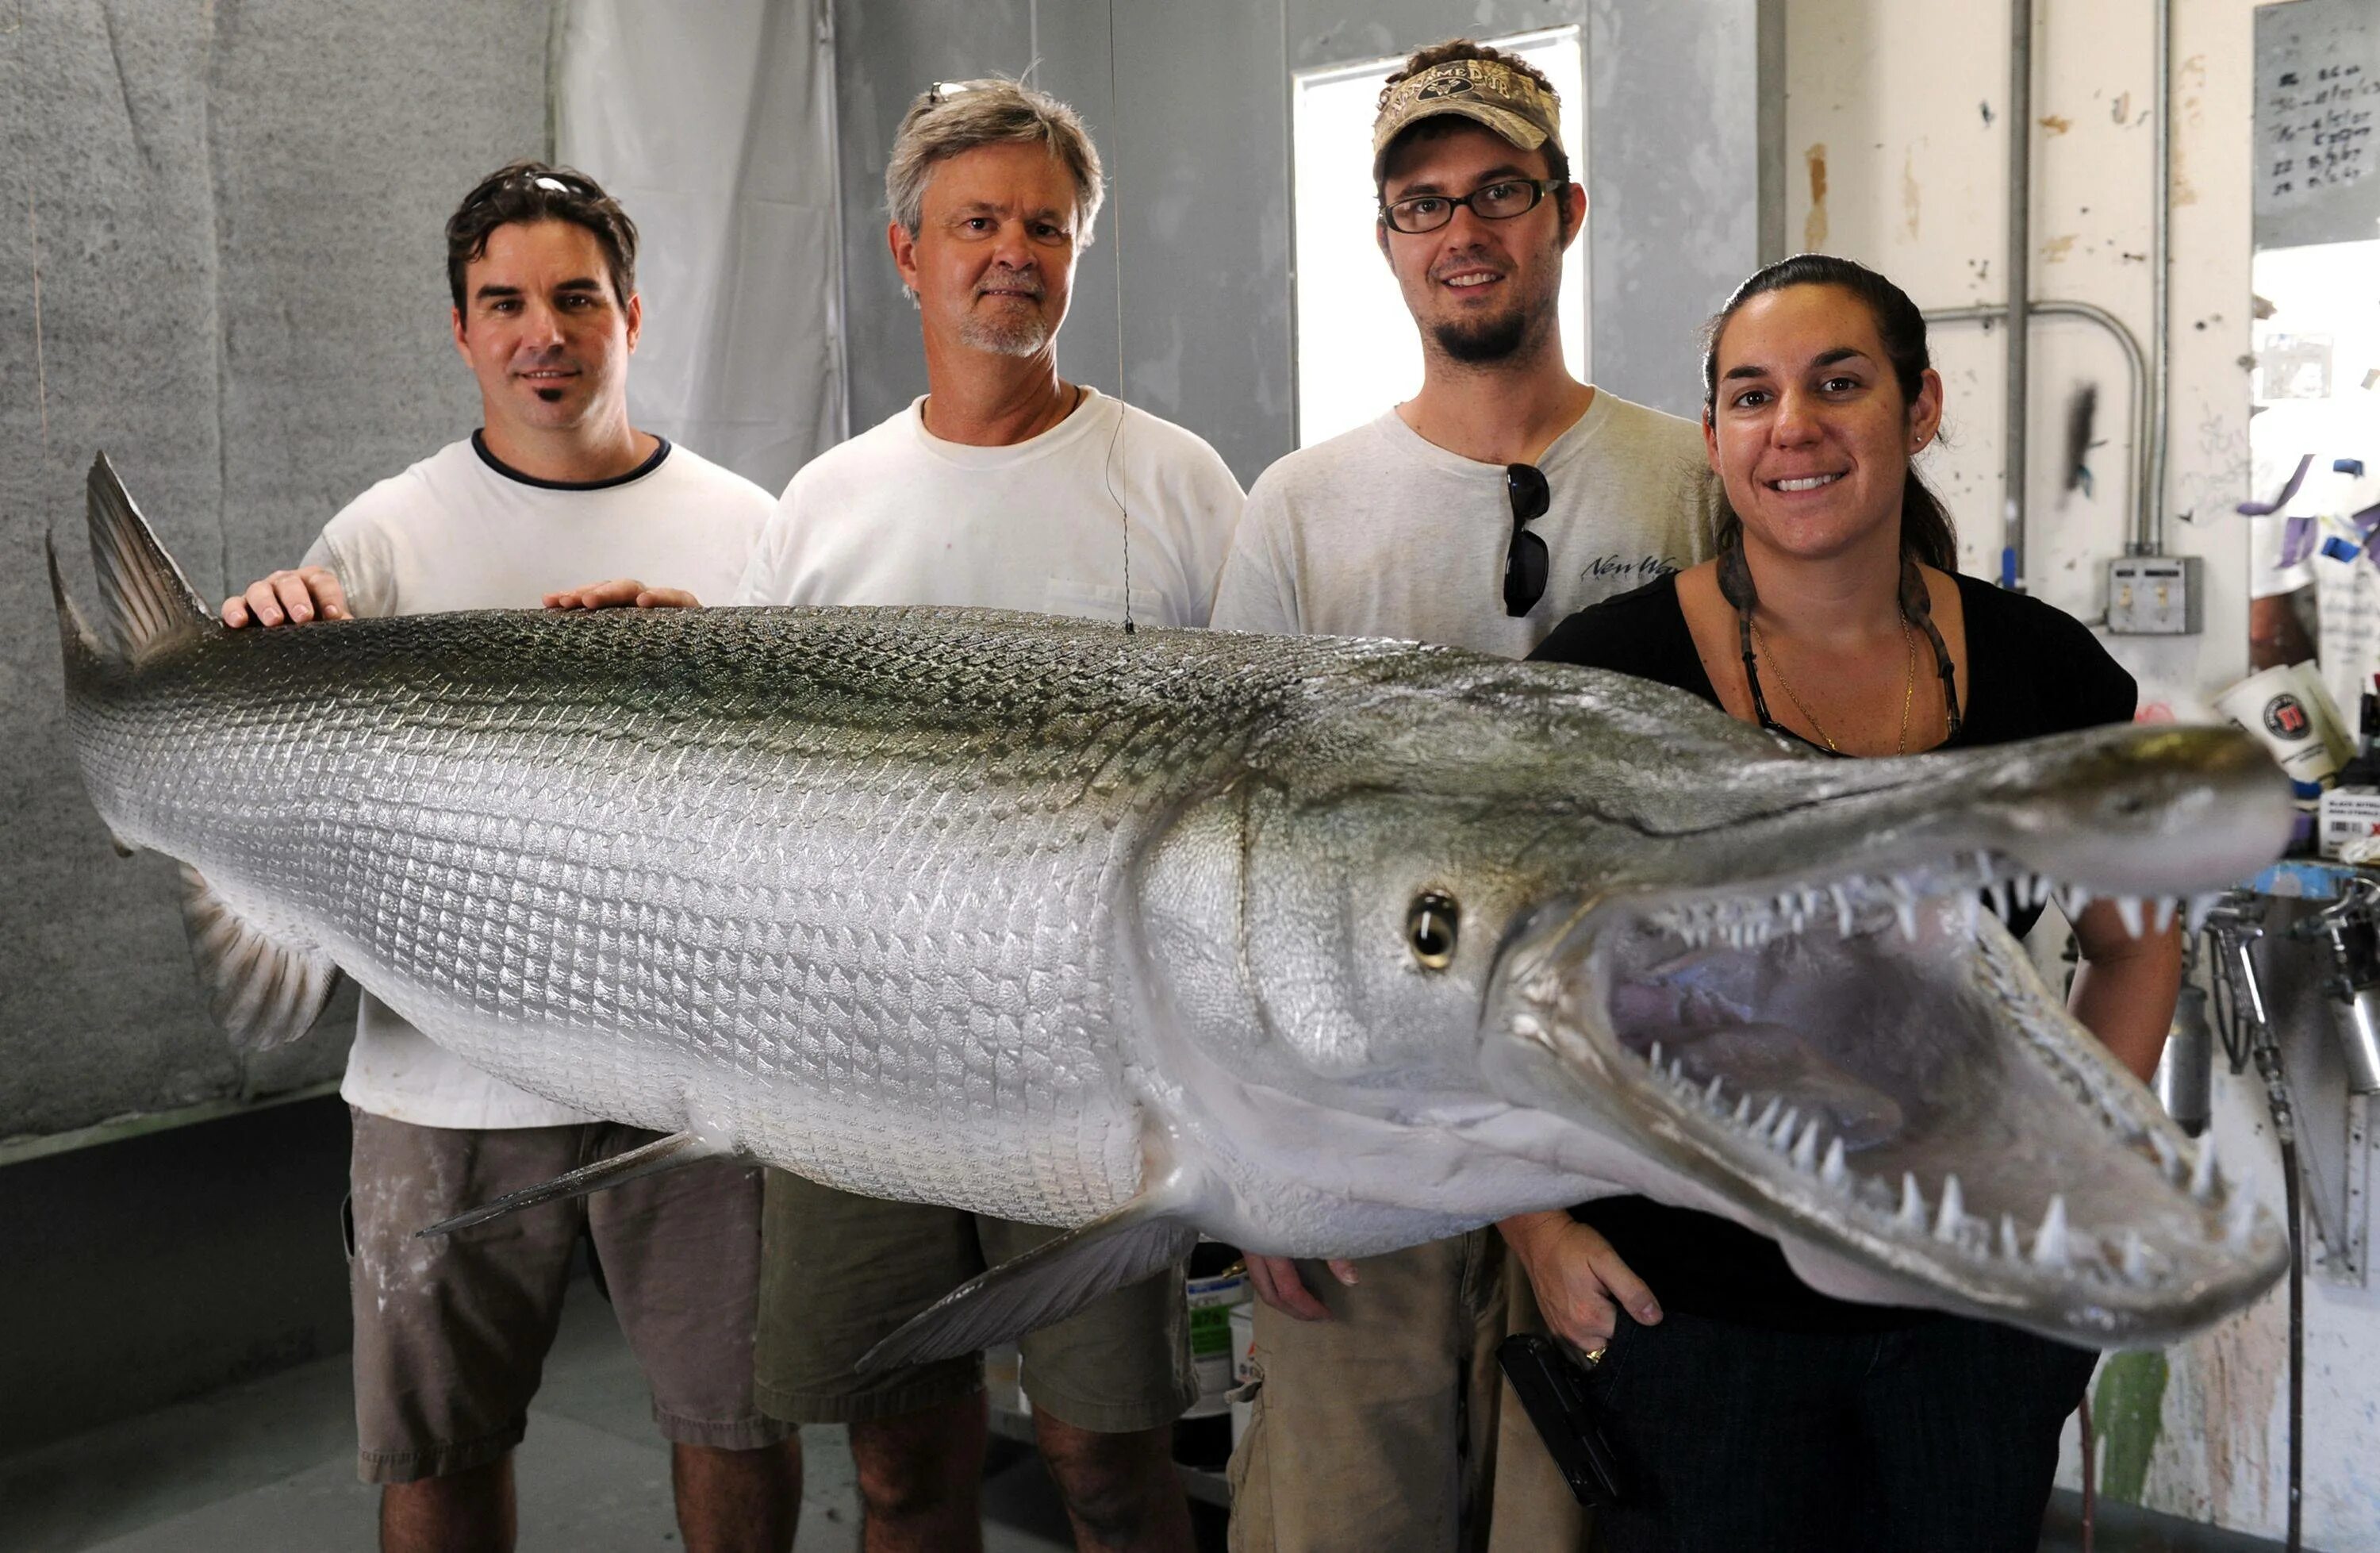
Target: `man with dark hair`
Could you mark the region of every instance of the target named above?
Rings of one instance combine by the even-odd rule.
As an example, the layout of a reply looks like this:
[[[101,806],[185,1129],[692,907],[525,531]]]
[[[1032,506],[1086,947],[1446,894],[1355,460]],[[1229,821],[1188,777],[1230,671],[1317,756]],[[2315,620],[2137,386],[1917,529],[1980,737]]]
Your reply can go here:
[[[1581,232],[1586,207],[1559,139],[1559,105],[1547,78],[1517,56],[1463,39],[1419,51],[1384,86],[1374,129],[1377,238],[1422,337],[1425,380],[1418,395],[1364,426],[1283,458],[1257,481],[1220,583],[1212,624],[1220,629],[1408,638],[1522,657],[1572,611],[1706,557],[1719,502],[1695,423],[1621,400],[1572,377],[1561,358],[1557,304],[1564,253]],[[1257,1292],[1255,1419],[1233,1460],[1235,1549],[1476,1549],[1487,1546],[1492,1500],[1498,1547],[1548,1547],[1575,1534],[1575,1512],[1516,1407],[1498,1440],[1504,1404],[1492,1351],[1508,1326],[1505,1243],[1530,1276],[1513,1283],[1512,1317],[1533,1321],[1538,1302],[1554,1330],[1588,1347],[1611,1329],[1615,1300],[1641,1321],[1659,1319],[1652,1296],[1594,1230],[1556,1212],[1354,1264],[1248,1257]]]
[[[651,1140],[655,1135],[584,1116],[471,1069],[366,994],[344,1084],[354,1124],[349,1241],[360,1476],[382,1485],[381,1537],[384,1550],[509,1549],[516,1535],[512,1457],[559,1320],[573,1250],[584,1236],[652,1392],[655,1422],[671,1443],[678,1522],[687,1548],[782,1553],[791,1547],[801,1489],[798,1437],[755,1406],[752,1364],[759,1247],[759,1172],[718,1160],[516,1213],[445,1237],[416,1239],[421,1227]],[[447,226],[454,342],[481,389],[483,427],[359,495],[331,520],[298,568],[271,574],[223,605],[231,627],[584,601],[572,585],[591,575],[663,574],[722,594],[733,585],[773,504],[753,484],[629,423],[625,374],[641,326],[634,224],[598,186],[579,174],[523,161],[475,187]]]

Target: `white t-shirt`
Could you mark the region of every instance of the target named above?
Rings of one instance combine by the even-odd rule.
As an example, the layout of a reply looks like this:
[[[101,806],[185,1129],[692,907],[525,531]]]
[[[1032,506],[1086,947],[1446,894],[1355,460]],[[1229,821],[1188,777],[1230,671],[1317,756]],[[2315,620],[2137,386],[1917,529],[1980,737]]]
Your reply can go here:
[[[1514,526],[1504,466],[1462,458],[1422,438],[1392,410],[1366,425],[1284,457],[1257,478],[1220,581],[1211,623],[1218,629],[1292,634],[1383,636],[1454,645],[1510,657],[1523,657],[1572,611],[1707,558],[1724,495],[1706,465],[1701,433],[1695,423],[1597,391],[1586,411],[1536,461],[1549,485],[1550,509],[1529,525],[1549,547],[1547,593],[1524,618],[1504,614],[1502,576]]]
[[[925,430],[921,398],[884,422],[817,457],[795,475],[767,526],[733,602],[749,605],[976,606],[1123,621],[1127,539],[1133,619],[1152,626],[1204,626],[1244,496],[1229,469],[1207,442],[1179,427],[1088,389],[1082,403],[1061,423],[1027,441],[1000,447],[946,442]]]
[[[338,575],[354,614],[368,617],[538,606],[546,593],[623,576],[690,590],[707,604],[727,598],[773,505],[760,487],[665,441],[641,468],[617,479],[586,485],[559,485],[510,471],[482,451],[476,434],[365,491],[332,520],[304,558]],[[370,994],[364,995],[342,1096],[364,1111],[419,1125],[483,1129],[560,1125],[594,1119],[500,1081],[443,1050]]]

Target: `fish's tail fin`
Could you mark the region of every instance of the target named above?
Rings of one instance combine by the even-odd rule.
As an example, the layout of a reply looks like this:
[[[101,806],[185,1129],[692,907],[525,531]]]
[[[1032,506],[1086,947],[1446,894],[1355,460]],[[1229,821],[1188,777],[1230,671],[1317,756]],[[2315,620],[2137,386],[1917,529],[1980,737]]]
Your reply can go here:
[[[87,668],[107,655],[107,648],[93,632],[66,588],[58,558],[55,532],[43,535],[44,555],[61,635],[61,645],[70,683],[79,680]]]
[[[141,516],[103,452],[96,457],[87,480],[89,544],[108,624],[119,655],[136,663],[165,648],[225,630]]]

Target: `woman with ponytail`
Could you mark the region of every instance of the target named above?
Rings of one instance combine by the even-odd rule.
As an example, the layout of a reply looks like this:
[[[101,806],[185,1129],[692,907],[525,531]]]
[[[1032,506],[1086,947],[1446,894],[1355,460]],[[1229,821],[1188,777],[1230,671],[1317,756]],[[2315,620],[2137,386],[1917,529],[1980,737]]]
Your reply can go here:
[[[2045,604],[1958,574],[1952,525],[1911,461],[1938,433],[1944,400],[1919,311],[1891,281],[1848,260],[1807,253],[1765,268],[1743,283],[1708,328],[1703,371],[1706,450],[1729,498],[1717,558],[1572,616],[1534,656],[1621,671],[1675,685],[1824,756],[1885,756],[1999,742],[2132,718],[2136,687],[2084,627]],[[1995,1553],[2036,1547],[2063,1420],[2080,1400],[2095,1355],[1984,1321],[1830,1300],[1800,1283],[1774,1241],[1721,1218],[1621,1197],[1545,1217],[1538,1243],[1597,1245],[1567,1218],[1597,1232],[1659,1301],[1658,1326],[1616,1317],[1584,1254],[1523,1257],[1549,1325],[1584,1349],[1603,1349],[1590,1378],[1630,1479],[1627,1503],[1598,1514],[1602,1546],[1614,1550],[1925,1548],[1931,1553]],[[2110,902],[2082,911],[2072,1011],[2143,1080],[2158,1058],[2179,986],[2180,946],[2171,932],[2132,937]],[[2008,924],[2022,937],[2038,910]]]

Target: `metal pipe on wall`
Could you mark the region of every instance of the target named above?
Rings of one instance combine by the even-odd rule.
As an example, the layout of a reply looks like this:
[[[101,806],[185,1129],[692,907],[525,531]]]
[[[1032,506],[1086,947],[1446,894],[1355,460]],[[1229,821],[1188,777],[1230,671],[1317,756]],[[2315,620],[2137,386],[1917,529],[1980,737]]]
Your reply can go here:
[[[2155,200],[2150,264],[2153,286],[2149,402],[2149,444],[2144,495],[2131,543],[2132,554],[2162,554],[2165,536],[2165,495],[2168,472],[2170,316],[2169,242],[2172,215],[2172,0],[2156,0],[2154,58],[2157,94],[2155,105]]]
[[[2031,116],[2033,0],[2011,0],[2010,92],[2006,115],[2009,129],[2009,177],[2007,248],[2007,384],[2004,439],[2004,524],[1999,585],[2021,592],[2024,583],[2024,530],[2029,326]]]
[[[2095,323],[2112,336],[2124,354],[2130,390],[2130,466],[2126,473],[2130,532],[2137,535],[2147,532],[2154,489],[2147,471],[2154,422],[2150,403],[2149,368],[2142,345],[2117,315],[2096,304],[2071,300],[2037,300],[2027,303],[2028,315],[2070,316]],[[1983,304],[1926,311],[1923,315],[1928,324],[1996,322],[2006,317],[2009,310],[2002,306]]]

